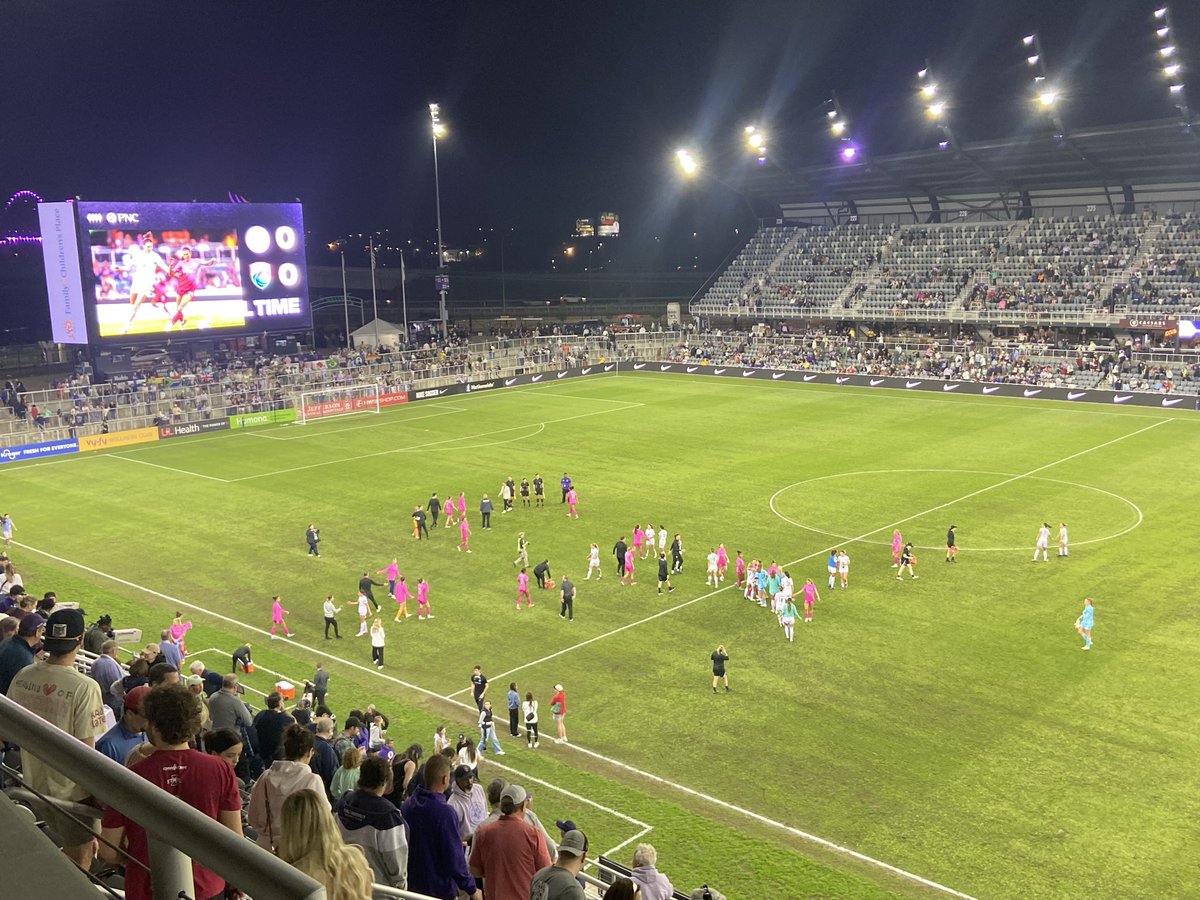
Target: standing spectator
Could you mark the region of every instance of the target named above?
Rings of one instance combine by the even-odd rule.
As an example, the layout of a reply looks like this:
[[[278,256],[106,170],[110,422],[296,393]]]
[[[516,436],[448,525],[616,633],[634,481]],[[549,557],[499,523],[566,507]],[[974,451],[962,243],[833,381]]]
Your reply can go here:
[[[372,895],[372,871],[359,847],[346,845],[329,811],[323,805],[314,791],[300,791],[287,798],[283,805],[283,826],[278,849],[278,856],[325,887],[327,900],[364,900]]]
[[[313,703],[314,707],[318,708],[326,705],[326,699],[328,691],[329,677],[328,671],[324,669],[323,662],[318,660],[316,667],[312,683]]]
[[[496,735],[494,721],[494,715],[491,702],[484,699],[478,721],[481,737],[477,749],[478,753],[484,753],[489,740],[496,755],[505,755]]]
[[[339,767],[339,760],[333,746],[334,724],[332,719],[327,716],[320,716],[315,719],[314,753],[310,763],[310,768],[320,777],[328,796],[331,787],[333,778]]]
[[[330,628],[332,627],[336,640],[341,638],[336,618],[337,612],[342,608],[334,603],[334,596],[330,593],[324,602],[323,607],[324,629],[324,636],[326,640],[330,639],[329,634]]]
[[[54,613],[45,624],[43,647],[49,658],[28,665],[16,673],[7,689],[9,699],[92,748],[104,732],[105,715],[99,687],[95,681],[75,669],[75,660],[86,629],[83,614],[77,609],[64,609]],[[23,760],[24,776],[27,786],[52,800],[79,802],[88,796],[88,792],[30,752]],[[45,811],[46,821],[63,842],[63,850],[69,858],[85,871],[89,870],[93,857],[93,827],[79,824],[50,804]],[[11,644],[22,643],[18,637]]]
[[[160,633],[160,638],[159,649],[162,654],[164,661],[170,664],[178,670],[182,670],[182,665],[183,657],[178,645],[171,635],[169,629],[163,629]]]
[[[486,529],[490,529],[490,517],[494,509],[494,505],[485,492],[482,497],[479,507],[481,515],[481,528]]]
[[[126,695],[121,718],[96,742],[96,750],[123,766],[130,751],[146,741],[145,729],[146,723],[143,704],[146,696],[152,690],[147,686],[139,686]]]
[[[376,618],[372,624],[370,634],[372,646],[372,660],[380,670],[384,667],[384,652],[386,640],[386,633],[381,619]]]
[[[648,843],[640,843],[635,849],[632,860],[631,880],[640,888],[642,900],[671,900],[674,889],[669,879],[656,869],[657,855],[655,847]]]
[[[89,677],[96,681],[100,688],[103,702],[112,709],[115,716],[120,719],[122,700],[113,693],[113,686],[122,679],[124,674],[119,663],[116,658],[119,645],[117,641],[112,639],[106,639],[102,645],[101,652],[89,670]]]
[[[241,699],[237,674],[230,674],[223,677],[221,690],[211,697],[209,707],[213,730],[228,728],[241,734],[254,723],[246,702]]]
[[[150,756],[132,765],[133,772],[213,819],[238,836],[242,836],[241,799],[233,769],[222,759],[191,748],[190,743],[200,731],[199,697],[181,685],[164,685],[149,691],[144,701],[148,732],[154,749]],[[149,850],[145,828],[122,814],[118,809],[111,807],[104,812],[101,857],[110,863],[119,863],[124,860],[116,848],[122,847],[141,865],[129,865],[126,871],[125,896],[131,900],[150,900],[153,896],[149,870]],[[193,861],[192,868],[196,897],[207,898],[221,896],[225,888],[224,878]]]
[[[516,682],[510,682],[507,698],[507,703],[509,714],[510,735],[513,737],[519,737],[519,728],[521,699],[517,690],[517,686]]]
[[[258,832],[257,844],[271,851],[275,851],[283,825],[283,803],[288,796],[302,790],[311,790],[318,794],[323,805],[328,811],[329,803],[320,777],[312,771],[310,764],[314,751],[314,738],[311,732],[294,722],[285,731],[282,743],[285,758],[277,761],[254,783],[248,807],[248,821]]]
[[[523,820],[527,797],[526,791],[519,785],[509,784],[501,793],[499,819],[481,827],[475,835],[470,861],[471,873],[485,879],[488,900],[528,900],[533,877],[542,869],[550,866],[551,861],[545,840],[541,831]]]
[[[555,693],[551,699],[551,710],[557,729],[556,743],[568,743],[565,726],[566,705],[564,687],[560,684],[555,684]]]
[[[476,831],[488,815],[487,799],[483,787],[474,781],[472,768],[465,765],[458,765],[453,772],[453,783],[448,801],[451,808],[455,811],[459,824],[459,834],[464,844],[470,844]]]
[[[475,665],[473,669],[473,673],[470,680],[474,699],[478,710],[482,711],[484,699],[488,689],[488,679],[484,676],[480,665]]]
[[[315,525],[310,523],[306,531],[305,537],[308,548],[308,555],[315,557],[319,557],[319,553],[320,531]]]
[[[373,595],[372,586],[383,586],[381,583],[375,582],[368,572],[364,571],[358,583],[359,592],[367,597],[376,612],[380,611],[380,607]]]
[[[439,516],[441,509],[441,503],[437,496],[437,492],[433,492],[427,506],[432,523],[432,527],[437,528]]]
[[[472,900],[482,900],[482,893],[468,870],[462,843],[458,835],[457,818],[444,795],[450,783],[451,763],[445,756],[432,756],[425,767],[424,782],[403,805],[402,812],[410,834],[408,881],[409,890],[445,900],[456,900],[460,890]]]
[[[358,781],[359,771],[365,755],[362,749],[352,744],[345,745],[340,743],[340,738],[339,743],[334,746],[345,746],[340,758],[341,765],[335,772],[330,784],[330,795],[335,802],[346,793],[353,790]]]
[[[200,700],[201,708],[201,731],[211,730],[211,716],[208,704],[208,697],[203,693],[204,681],[199,675],[180,676],[180,682],[190,689]]]
[[[572,487],[572,480],[565,471],[560,482],[560,484],[562,491],[562,498],[561,502],[565,504],[567,501],[567,496]]]
[[[277,690],[266,697],[267,708],[261,711],[254,717],[253,724],[258,740],[258,753],[264,766],[269,768],[275,759],[283,742],[283,736],[286,729],[295,722],[287,712],[281,695]]]
[[[532,692],[527,692],[521,707],[522,714],[525,724],[528,749],[535,749],[539,746],[538,723],[538,701],[534,699]]]
[[[334,812],[339,831],[347,844],[358,846],[364,853],[372,871],[375,883],[403,890],[407,888],[408,845],[403,818],[395,805],[384,797],[392,789],[392,768],[385,759],[371,756],[362,763],[356,788],[341,797]]]
[[[535,874],[532,880],[529,896],[532,900],[585,900],[586,896],[583,889],[576,880],[583,867],[587,857],[588,843],[586,836],[583,832],[576,830],[566,832],[558,846],[557,859],[553,864],[542,869]]]
[[[563,576],[560,593],[561,601],[560,618],[566,618],[570,621],[573,621],[573,607],[576,591],[574,584],[569,580],[569,576]]]

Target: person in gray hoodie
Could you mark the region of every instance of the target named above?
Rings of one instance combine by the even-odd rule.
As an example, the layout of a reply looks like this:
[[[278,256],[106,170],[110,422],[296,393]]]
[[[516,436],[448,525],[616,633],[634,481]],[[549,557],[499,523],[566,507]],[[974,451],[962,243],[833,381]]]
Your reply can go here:
[[[340,831],[347,844],[355,844],[362,849],[370,865],[376,883],[403,890],[407,887],[408,846],[402,814],[385,796],[393,786],[392,768],[387,760],[374,756],[366,759],[361,765],[357,788],[345,794],[338,802],[334,814]]]
[[[258,832],[257,844],[272,851],[277,847],[282,827],[282,809],[284,801],[289,795],[302,790],[311,790],[318,794],[324,807],[330,809],[324,785],[319,775],[311,770],[310,764],[314,753],[314,735],[301,725],[291,724],[284,731],[282,744],[285,758],[277,761],[256,781],[252,790],[247,813],[248,821]]]

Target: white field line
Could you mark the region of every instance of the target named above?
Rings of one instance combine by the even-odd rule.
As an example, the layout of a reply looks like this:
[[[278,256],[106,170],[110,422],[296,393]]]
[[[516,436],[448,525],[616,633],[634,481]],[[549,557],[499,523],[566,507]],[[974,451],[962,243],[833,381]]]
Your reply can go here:
[[[726,810],[742,814],[762,823],[782,830],[891,873],[964,900],[975,900],[975,898],[843,846],[726,802],[669,780],[572,744],[563,745],[660,784],[674,788]],[[205,614],[249,632],[264,635],[269,639],[270,632],[189,602],[31,546],[14,542],[15,546],[170,602],[177,606]],[[376,668],[338,657],[338,663],[388,681],[432,698],[451,703],[473,714],[474,707],[446,695],[412,684],[380,671]],[[320,656],[329,655],[292,638],[281,638],[281,642]],[[580,800],[628,821],[636,820],[579,796]]]
[[[112,452],[100,455],[106,458],[119,459],[127,462],[139,464],[164,470],[179,474],[200,478],[206,480],[227,484],[232,483],[227,479],[213,476],[139,459],[124,455],[118,452]]]
[[[858,385],[845,385],[841,387],[826,387],[818,384],[748,379],[711,378],[716,382],[766,387],[783,386],[800,389],[808,393],[818,393],[853,399],[869,399],[873,393],[888,392],[881,397],[894,400],[896,391],[908,400],[938,403],[951,403],[970,400],[979,401],[970,405],[978,406],[985,401],[989,409],[994,407],[1025,410],[1058,411],[1068,408],[1072,411],[1094,415],[1127,416],[1127,411],[1133,409],[1147,410],[1147,407],[1127,407],[1121,412],[1088,408],[1096,405],[1047,398],[1031,403],[1002,403],[995,399],[972,394],[939,396],[896,388],[871,388]],[[1142,416],[1163,421],[1185,421],[1200,422],[1194,410],[1177,410],[1175,414],[1161,415],[1171,411],[1159,409],[1159,416]],[[681,372],[662,372],[648,369],[635,373],[640,375],[651,374],[658,377],[694,378],[694,376]],[[766,372],[786,370],[768,368],[761,370]],[[1059,404],[1050,408],[1049,403]],[[734,365],[725,368],[739,368]],[[847,394],[846,388],[852,388]]]
[[[823,555],[845,543],[857,542],[879,532],[894,528],[913,520],[1007,485],[1018,480],[1027,478],[1047,469],[1143,433],[1172,420],[1160,419],[1150,425],[1133,432],[1094,446],[977,490],[950,501],[934,506],[891,523],[806,555],[784,564],[785,568]],[[680,610],[727,590],[735,585],[730,584],[604,633],[512,669],[492,676],[493,680],[500,679],[526,669],[560,657],[568,653]],[[466,692],[470,688],[466,688],[449,695],[453,697]]]
[[[229,483],[235,483],[269,477],[349,462],[440,446],[446,444],[463,442],[530,427],[539,423],[527,422],[520,425],[474,434],[446,438],[421,444],[396,448],[323,461],[316,463],[231,479]],[[558,419],[545,420],[542,425],[552,425],[597,415],[608,414],[617,410],[605,409],[592,412],[579,414]],[[633,408],[634,404],[630,404],[628,408]]]

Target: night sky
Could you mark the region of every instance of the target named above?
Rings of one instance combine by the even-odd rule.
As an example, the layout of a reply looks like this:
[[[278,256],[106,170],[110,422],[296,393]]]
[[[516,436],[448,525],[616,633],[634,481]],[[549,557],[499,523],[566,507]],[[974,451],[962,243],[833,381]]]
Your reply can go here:
[[[624,244],[700,230],[714,247],[729,249],[734,224],[748,224],[745,199],[713,179],[683,186],[673,170],[672,150],[687,143],[729,184],[753,161],[740,148],[742,125],[760,123],[793,165],[827,163],[835,153],[823,127],[822,102],[836,89],[857,140],[879,154],[934,145],[938,136],[922,120],[914,98],[914,75],[927,58],[953,98],[954,127],[966,142],[1039,127],[1029,114],[1029,72],[1019,38],[1037,28],[1050,69],[1065,80],[1068,127],[1167,117],[1173,114],[1158,65],[1151,3],[1104,0],[1037,2],[642,2],[564,3],[356,2],[56,3],[7,0],[0,6],[3,135],[0,139],[0,193],[29,187],[46,198],[223,200],[230,190],[257,201],[303,200],[315,244],[352,232],[389,228],[397,238],[433,239],[433,169],[427,103],[440,102],[449,133],[439,146],[444,228],[449,246],[474,241],[480,228],[513,229],[530,266],[547,259],[542,249],[568,237],[576,217],[613,209],[621,215]],[[1200,57],[1199,3],[1172,6],[1185,62]]]

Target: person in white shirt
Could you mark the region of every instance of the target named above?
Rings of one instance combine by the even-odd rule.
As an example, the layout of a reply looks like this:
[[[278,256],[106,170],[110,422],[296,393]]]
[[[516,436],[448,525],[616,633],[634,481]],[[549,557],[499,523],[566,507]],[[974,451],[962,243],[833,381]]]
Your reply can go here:
[[[1033,561],[1037,561],[1040,552],[1044,561],[1048,561],[1048,544],[1051,531],[1048,523],[1043,523],[1038,532],[1035,547],[1035,552],[1033,557]]]
[[[1069,556],[1069,546],[1068,529],[1066,523],[1062,522],[1060,525],[1058,539],[1058,556],[1061,558]]]
[[[647,524],[645,531],[645,536],[644,551],[640,559],[645,559],[654,554],[656,535],[657,534],[653,524]]]
[[[664,525],[658,530],[658,549],[659,553],[665,552],[667,545],[668,532]]]
[[[706,585],[710,584],[715,587],[718,586],[718,555],[714,549],[710,549],[710,552],[707,557],[707,566]]]
[[[538,701],[533,697],[532,692],[527,692],[521,706],[522,717],[525,723],[527,739],[527,747],[531,749],[539,748],[538,719]]]
[[[358,613],[360,621],[360,630],[356,636],[360,637],[368,634],[368,626],[367,622],[370,612],[370,603],[369,599],[364,593],[360,592],[358,596]]]
[[[323,605],[323,612],[325,627],[325,639],[329,639],[329,630],[332,625],[335,638],[340,639],[340,635],[336,618],[336,613],[342,608],[335,604],[333,595],[328,595]]]
[[[846,590],[848,586],[848,578],[850,559],[844,549],[839,551],[837,558],[837,569],[842,589]]]
[[[600,565],[598,544],[592,543],[589,550],[587,574],[585,576],[585,580],[590,580],[591,573],[594,569],[597,573],[598,579],[603,577]]]

